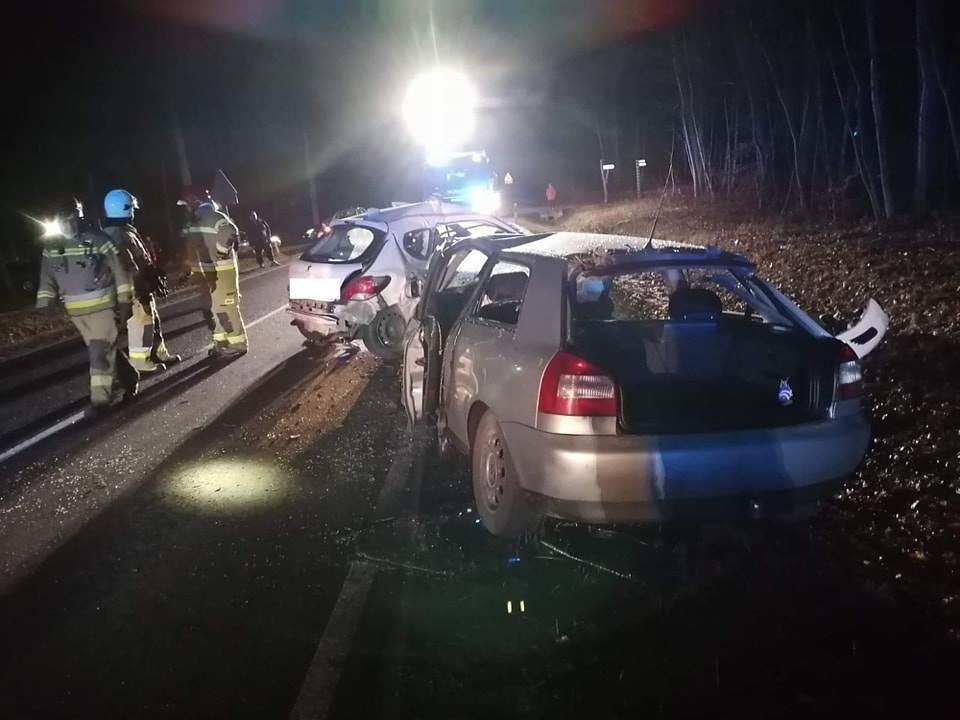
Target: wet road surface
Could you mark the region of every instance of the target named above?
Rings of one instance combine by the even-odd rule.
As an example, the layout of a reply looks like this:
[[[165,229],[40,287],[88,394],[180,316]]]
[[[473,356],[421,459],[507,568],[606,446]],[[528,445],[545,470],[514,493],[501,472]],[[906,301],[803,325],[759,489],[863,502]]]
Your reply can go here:
[[[197,368],[184,389],[155,396],[148,410],[126,414],[68,436],[57,448],[19,458],[13,481],[5,465],[0,537],[7,583],[0,604],[0,696],[10,717],[277,717],[396,718],[507,717],[874,716],[944,716],[960,666],[958,650],[934,622],[851,572],[842,552],[813,525],[602,528],[547,521],[535,537],[513,543],[489,537],[475,517],[464,460],[439,458],[427,433],[410,434],[398,405],[397,372],[365,355],[306,348],[280,313],[252,328],[252,354],[227,367]],[[37,532],[48,539],[30,552],[22,551]],[[152,434],[160,449],[140,447]]]

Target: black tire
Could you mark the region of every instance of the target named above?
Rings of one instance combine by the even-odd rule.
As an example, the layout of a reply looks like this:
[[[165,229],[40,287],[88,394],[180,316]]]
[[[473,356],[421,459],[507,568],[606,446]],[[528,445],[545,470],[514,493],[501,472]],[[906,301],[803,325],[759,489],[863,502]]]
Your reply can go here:
[[[393,306],[379,311],[370,324],[363,328],[361,337],[370,352],[384,360],[393,361],[400,359],[403,351],[403,338],[405,327],[405,320],[397,307]]]
[[[478,424],[471,448],[472,481],[476,506],[485,527],[492,534],[499,537],[512,538],[525,534],[535,527],[538,517],[518,481],[516,470],[500,426],[495,416],[487,410]]]

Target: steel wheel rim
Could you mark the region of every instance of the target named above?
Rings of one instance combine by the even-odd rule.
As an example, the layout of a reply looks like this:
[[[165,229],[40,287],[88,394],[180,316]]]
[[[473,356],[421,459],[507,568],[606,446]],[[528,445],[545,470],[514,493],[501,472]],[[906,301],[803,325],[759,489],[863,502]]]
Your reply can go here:
[[[481,459],[482,463],[483,495],[486,507],[490,512],[495,513],[499,509],[501,498],[504,494],[506,471],[504,461],[503,445],[498,433],[489,430],[483,446],[484,451]]]
[[[402,323],[396,314],[392,313],[388,313],[383,317],[377,325],[376,330],[377,338],[384,346],[393,347],[399,345],[402,339],[403,331]]]

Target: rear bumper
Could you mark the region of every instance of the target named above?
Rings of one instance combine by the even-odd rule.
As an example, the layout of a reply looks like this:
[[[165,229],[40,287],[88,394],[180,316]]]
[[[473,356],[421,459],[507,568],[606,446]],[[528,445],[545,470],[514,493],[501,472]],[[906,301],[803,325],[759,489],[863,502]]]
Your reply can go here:
[[[292,317],[291,323],[307,334],[314,334],[322,336],[331,336],[343,333],[338,326],[338,318],[334,315],[319,315],[298,311],[288,307],[287,311]]]
[[[549,433],[510,422],[502,426],[522,486],[534,496],[548,514],[573,520],[596,522],[629,522],[665,519],[680,516],[779,515],[800,509],[831,493],[861,462],[869,442],[870,429],[866,419],[860,415],[772,430],[664,436],[632,436],[626,435],[580,436]]]
[[[334,304],[330,313],[308,313],[288,305],[287,311],[292,316],[291,324],[296,326],[306,333],[320,335],[325,337],[336,335],[350,337],[355,337],[361,328],[372,321],[378,310],[375,299],[345,304]]]

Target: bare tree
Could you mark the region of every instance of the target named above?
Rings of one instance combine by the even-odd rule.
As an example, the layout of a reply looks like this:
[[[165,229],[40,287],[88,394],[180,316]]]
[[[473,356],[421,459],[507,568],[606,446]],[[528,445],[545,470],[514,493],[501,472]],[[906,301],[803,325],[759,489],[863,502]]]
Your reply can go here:
[[[927,215],[928,207],[929,154],[930,114],[931,98],[929,88],[929,57],[930,51],[927,28],[927,0],[916,0],[915,17],[916,50],[919,73],[919,92],[913,206],[914,213],[919,216]]]
[[[844,126],[852,144],[858,172],[864,185],[875,219],[879,219],[882,211],[876,191],[875,185],[869,171],[858,134],[850,124],[847,108],[844,99],[844,94],[832,55],[828,54],[828,59],[831,69],[841,108],[841,112],[843,116]]]
[[[876,25],[875,0],[865,0],[866,25],[870,64],[870,81],[871,99],[874,118],[874,125],[884,213],[886,218],[890,219],[894,216],[895,210],[894,199],[887,156],[886,136],[880,73],[879,68],[879,54]]]
[[[793,158],[793,170],[791,182],[791,186],[796,182],[801,210],[806,208],[802,181],[800,174],[800,148],[796,129],[780,83],[771,60],[769,54],[757,39],[757,46],[766,63],[770,73],[772,83],[785,119],[792,146]],[[790,189],[787,194],[789,199]]]
[[[947,119],[950,138],[954,155],[955,171],[960,179],[960,133],[960,128],[957,123],[949,90],[949,79],[944,78],[938,50],[930,43],[932,54],[932,64],[937,83],[941,93]],[[929,25],[925,29],[929,34]]]

